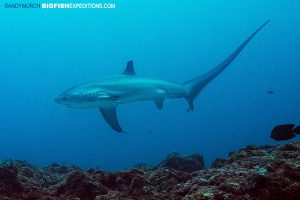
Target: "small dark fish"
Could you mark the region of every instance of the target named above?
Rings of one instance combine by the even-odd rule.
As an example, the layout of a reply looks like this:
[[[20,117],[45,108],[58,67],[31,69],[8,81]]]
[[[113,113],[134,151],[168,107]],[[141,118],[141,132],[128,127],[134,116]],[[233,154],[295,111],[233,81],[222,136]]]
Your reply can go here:
[[[294,128],[294,130],[293,130],[295,134],[296,134],[300,135],[300,126],[296,126],[298,127]]]
[[[297,135],[293,134],[295,133],[295,130],[299,132],[299,126],[294,129],[295,124],[282,124],[284,125],[279,125],[274,127],[271,133],[271,138],[277,141],[286,140],[293,138]]]
[[[270,90],[268,90],[267,93],[271,95],[275,94],[274,93],[274,91]]]

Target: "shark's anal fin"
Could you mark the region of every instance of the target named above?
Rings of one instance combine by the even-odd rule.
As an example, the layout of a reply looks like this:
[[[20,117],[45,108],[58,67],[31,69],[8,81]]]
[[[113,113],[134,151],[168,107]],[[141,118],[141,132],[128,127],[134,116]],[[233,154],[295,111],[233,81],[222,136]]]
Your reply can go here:
[[[132,60],[131,60],[127,62],[127,64],[126,68],[123,73],[123,74],[130,75],[135,75],[134,65]]]
[[[189,112],[194,110],[194,103],[193,99],[189,98],[186,98],[187,101],[189,106],[187,110]]]
[[[117,118],[116,111],[116,107],[112,107],[104,108],[99,107],[99,109],[102,114],[102,115],[107,123],[109,124],[109,126],[117,132],[122,133],[120,132],[124,132],[120,126]]]
[[[164,98],[157,98],[153,100],[155,101],[154,102],[156,106],[160,111],[163,107]]]

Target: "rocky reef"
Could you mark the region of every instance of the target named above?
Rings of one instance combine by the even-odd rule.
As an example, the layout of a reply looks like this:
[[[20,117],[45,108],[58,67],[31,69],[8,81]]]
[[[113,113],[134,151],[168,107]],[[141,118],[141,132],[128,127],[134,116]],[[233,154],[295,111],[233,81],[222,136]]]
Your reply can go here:
[[[9,160],[1,163],[0,168],[0,199],[7,200],[95,200],[109,200],[113,199],[122,200],[214,200],[232,199],[237,200],[300,200],[300,141],[276,146],[249,146],[236,152],[232,152],[227,159],[216,159],[210,168],[204,168],[203,158],[198,155],[184,156],[174,153],[170,155],[163,161],[155,167],[151,167],[142,164],[128,170],[113,173],[94,169],[83,170],[75,166],[53,164],[44,168],[37,168],[24,161]]]

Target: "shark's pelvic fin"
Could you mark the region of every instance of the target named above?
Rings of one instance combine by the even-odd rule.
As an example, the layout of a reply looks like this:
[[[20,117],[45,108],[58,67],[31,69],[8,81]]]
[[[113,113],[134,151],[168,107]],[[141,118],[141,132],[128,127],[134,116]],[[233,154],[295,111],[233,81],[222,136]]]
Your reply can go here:
[[[211,81],[225,69],[240,53],[253,37],[271,20],[268,20],[263,24],[246,39],[243,43],[224,60],[218,65],[206,73],[200,76],[188,81],[184,83],[184,87],[185,87],[187,92],[187,96],[185,97],[188,103],[190,108],[188,109],[193,110],[194,106],[193,105],[193,101],[197,96],[201,90],[202,89]]]
[[[153,100],[155,101],[154,102],[156,106],[160,111],[163,107],[164,98],[157,98]]]
[[[127,62],[127,64],[126,68],[123,73],[123,74],[130,75],[135,75],[134,65],[132,60],[131,60]]]
[[[123,132],[124,132],[120,126],[117,118],[116,111],[116,107],[112,107],[104,108],[99,107],[99,109],[103,116],[105,120],[109,125],[111,128],[120,133]]]

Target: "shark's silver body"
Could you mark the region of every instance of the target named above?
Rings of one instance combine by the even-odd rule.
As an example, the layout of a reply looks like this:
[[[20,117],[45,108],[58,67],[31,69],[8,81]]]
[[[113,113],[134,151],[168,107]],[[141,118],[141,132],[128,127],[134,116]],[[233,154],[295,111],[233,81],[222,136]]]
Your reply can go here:
[[[155,102],[156,106],[160,109],[162,109],[164,99],[171,98],[185,98],[189,105],[190,110],[193,110],[193,101],[201,90],[212,80],[226,68],[237,56],[248,43],[256,34],[261,29],[270,21],[268,21],[261,26],[240,45],[233,53],[217,66],[208,72],[182,84],[179,84],[167,81],[142,77],[135,74],[133,63],[132,60],[128,62],[125,70],[122,75],[111,76],[97,81],[93,81],[77,85],[67,90],[55,99],[56,102],[70,107],[79,108],[99,108],[106,122],[117,132],[123,132],[123,131],[118,122],[116,114],[116,107],[121,104],[129,103],[139,101],[145,101],[150,100]]]
[[[141,77],[136,75],[127,75],[123,74],[121,75],[111,76],[97,81],[93,81],[81,84],[70,89],[64,92],[59,99],[61,99],[60,103],[68,105],[71,107],[80,108],[108,107],[110,107],[119,104],[129,103],[137,101],[155,100],[169,98],[181,98],[186,96],[186,91],[183,85],[157,79],[153,79]],[[62,99],[68,97],[73,99],[72,102],[66,101]]]

